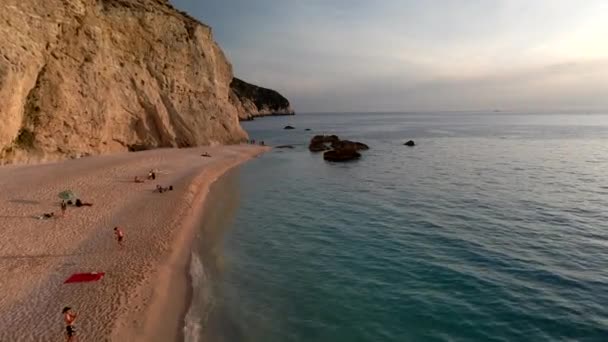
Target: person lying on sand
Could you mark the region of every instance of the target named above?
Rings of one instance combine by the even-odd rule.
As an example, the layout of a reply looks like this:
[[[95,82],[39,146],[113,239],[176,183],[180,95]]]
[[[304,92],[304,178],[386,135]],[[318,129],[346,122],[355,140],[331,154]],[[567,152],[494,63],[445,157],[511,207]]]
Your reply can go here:
[[[144,183],[145,181],[138,178],[140,177],[136,176],[135,175],[134,182],[137,183]]]
[[[211,157],[211,155],[209,153],[205,152],[204,153],[200,155],[203,157]]]
[[[76,332],[74,324],[75,320],[77,316],[76,313],[72,312],[71,308],[69,307],[64,307],[62,311],[62,313],[64,316],[64,321],[66,325],[66,339],[68,342],[72,342],[76,341]]]
[[[76,204],[76,207],[88,206],[92,206],[94,204],[87,202],[83,202],[79,199],[76,199],[75,206]]]
[[[49,212],[51,213],[44,213],[44,214],[37,217],[39,219],[46,219],[55,218],[54,212]]]
[[[172,191],[173,190],[173,186],[172,185],[168,187],[162,187],[161,185],[157,185],[156,188],[156,192],[157,190],[160,194],[161,193],[168,191]]]

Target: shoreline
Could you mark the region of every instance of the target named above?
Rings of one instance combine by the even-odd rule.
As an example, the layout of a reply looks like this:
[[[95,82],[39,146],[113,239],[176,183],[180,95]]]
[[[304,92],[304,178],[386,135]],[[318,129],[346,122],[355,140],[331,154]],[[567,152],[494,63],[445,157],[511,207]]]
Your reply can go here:
[[[180,235],[174,243],[175,251],[166,264],[160,266],[162,283],[154,288],[156,299],[149,307],[150,311],[145,319],[144,335],[135,337],[133,341],[155,341],[164,342],[173,341],[180,342],[185,341],[185,329],[186,319],[193,301],[193,294],[192,261],[193,255],[199,247],[194,244],[199,241],[198,233],[204,241],[211,236],[206,225],[216,226],[212,222],[215,213],[210,212],[217,209],[215,202],[226,187],[225,181],[230,183],[233,172],[245,163],[267,151],[268,148],[251,158],[242,161],[227,168],[218,174],[212,181],[205,184],[201,187],[194,185],[200,190],[193,201],[188,215],[183,221]],[[214,237],[210,242],[205,243],[206,247],[211,247],[216,241]]]
[[[0,167],[0,200],[3,204],[0,218],[0,270],[9,276],[0,279],[0,289],[5,295],[0,300],[0,340],[54,340],[63,338],[64,329],[60,309],[64,306],[72,306],[79,316],[77,322],[79,341],[164,341],[177,339],[183,314],[187,309],[188,271],[191,242],[211,185],[227,171],[269,150],[266,146],[235,145],[181,149],[166,149],[92,157],[49,164]],[[33,219],[34,215],[52,211],[59,213],[57,193],[65,189],[73,189],[83,200],[94,202],[91,208],[69,208],[65,218],[43,220]],[[107,273],[102,280],[88,283],[62,284],[71,273],[92,271]],[[161,170],[156,181],[137,184],[132,181],[134,175],[144,176],[151,167]],[[126,236],[124,249],[119,248],[113,238],[111,229],[114,225],[123,228]],[[161,194],[153,193],[155,184],[174,185],[174,191]],[[175,311],[175,329],[169,329],[168,311]],[[201,158],[201,152],[209,152],[213,158]],[[183,302],[176,301],[176,293],[181,291]],[[174,282],[181,277],[182,284]]]
[[[151,285],[154,298],[147,308],[147,312],[141,320],[134,322],[135,326],[143,324],[142,334],[135,336],[129,336],[130,327],[126,327],[116,332],[116,340],[146,341],[154,341],[164,342],[173,341],[184,341],[184,324],[192,299],[192,293],[193,289],[190,269],[196,233],[207,216],[208,199],[215,185],[224,177],[235,168],[269,150],[269,148],[260,148],[258,152],[229,164],[212,174],[210,179],[208,174],[202,173],[195,177],[188,188],[189,206],[180,224],[178,236],[172,243],[173,252],[165,262],[159,266],[156,279],[159,283]]]

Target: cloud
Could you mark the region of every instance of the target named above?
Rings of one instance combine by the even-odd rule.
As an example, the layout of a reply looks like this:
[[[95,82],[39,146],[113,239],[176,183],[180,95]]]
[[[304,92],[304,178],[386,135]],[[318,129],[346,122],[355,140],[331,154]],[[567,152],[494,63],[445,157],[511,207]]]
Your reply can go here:
[[[527,107],[608,106],[607,64],[608,46],[604,41],[608,34],[608,2],[600,0],[441,0],[387,0],[376,2],[353,0],[277,0],[205,2],[190,0],[174,0],[175,4],[212,25],[217,39],[230,57],[236,74],[249,81],[279,90],[293,101],[298,111],[350,111],[379,110],[503,108]]]

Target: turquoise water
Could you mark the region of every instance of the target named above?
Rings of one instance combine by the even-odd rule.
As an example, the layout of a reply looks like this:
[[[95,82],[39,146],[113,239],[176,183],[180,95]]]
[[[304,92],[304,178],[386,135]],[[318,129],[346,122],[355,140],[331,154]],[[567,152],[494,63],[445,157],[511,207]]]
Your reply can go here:
[[[499,113],[451,113],[447,114],[314,114],[261,119],[243,125],[252,137],[272,145],[295,144],[294,150],[276,150],[243,166],[232,178],[238,183],[236,195],[224,194],[233,214],[225,221],[219,249],[222,259],[213,279],[213,313],[202,330],[209,340],[226,341],[608,341],[608,185],[608,115],[522,115]],[[320,133],[335,133],[341,137],[365,142],[371,147],[358,162],[331,165],[305,148],[311,135]],[[412,149],[401,145],[410,138],[419,145]],[[296,131],[282,130],[287,123],[296,126]]]

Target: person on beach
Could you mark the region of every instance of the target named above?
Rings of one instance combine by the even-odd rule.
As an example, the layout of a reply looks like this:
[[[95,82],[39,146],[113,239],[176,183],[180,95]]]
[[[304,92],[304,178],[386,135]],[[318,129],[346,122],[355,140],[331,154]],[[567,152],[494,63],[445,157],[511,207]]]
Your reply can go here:
[[[46,219],[55,218],[54,212],[49,212],[51,213],[45,213],[40,216],[36,217],[39,219]]]
[[[66,216],[65,215],[65,213],[67,209],[67,204],[65,200],[62,200],[61,205],[61,209],[62,217]]]
[[[92,206],[93,204],[88,202],[84,202],[79,199],[76,199],[75,206],[76,204],[76,207],[88,206]]]
[[[173,190],[173,186],[171,185],[168,187],[162,187],[161,185],[157,185],[156,187],[156,191],[160,192],[158,193],[168,192],[166,191],[171,191]]]
[[[134,181],[136,183],[144,183],[144,180],[139,179],[139,177],[137,176],[135,176]]]
[[[155,172],[153,171],[155,170],[150,170],[148,174],[148,179],[151,180],[155,180],[156,176]]]
[[[74,313],[70,307],[64,307],[62,311],[62,313],[64,317],[64,321],[66,325],[66,340],[69,342],[75,342],[76,340],[76,332],[74,324],[75,320],[77,316],[76,313]]]
[[[123,247],[123,246],[122,242],[124,237],[124,232],[123,234],[122,230],[117,227],[114,228],[114,233],[118,243],[121,248]]]

